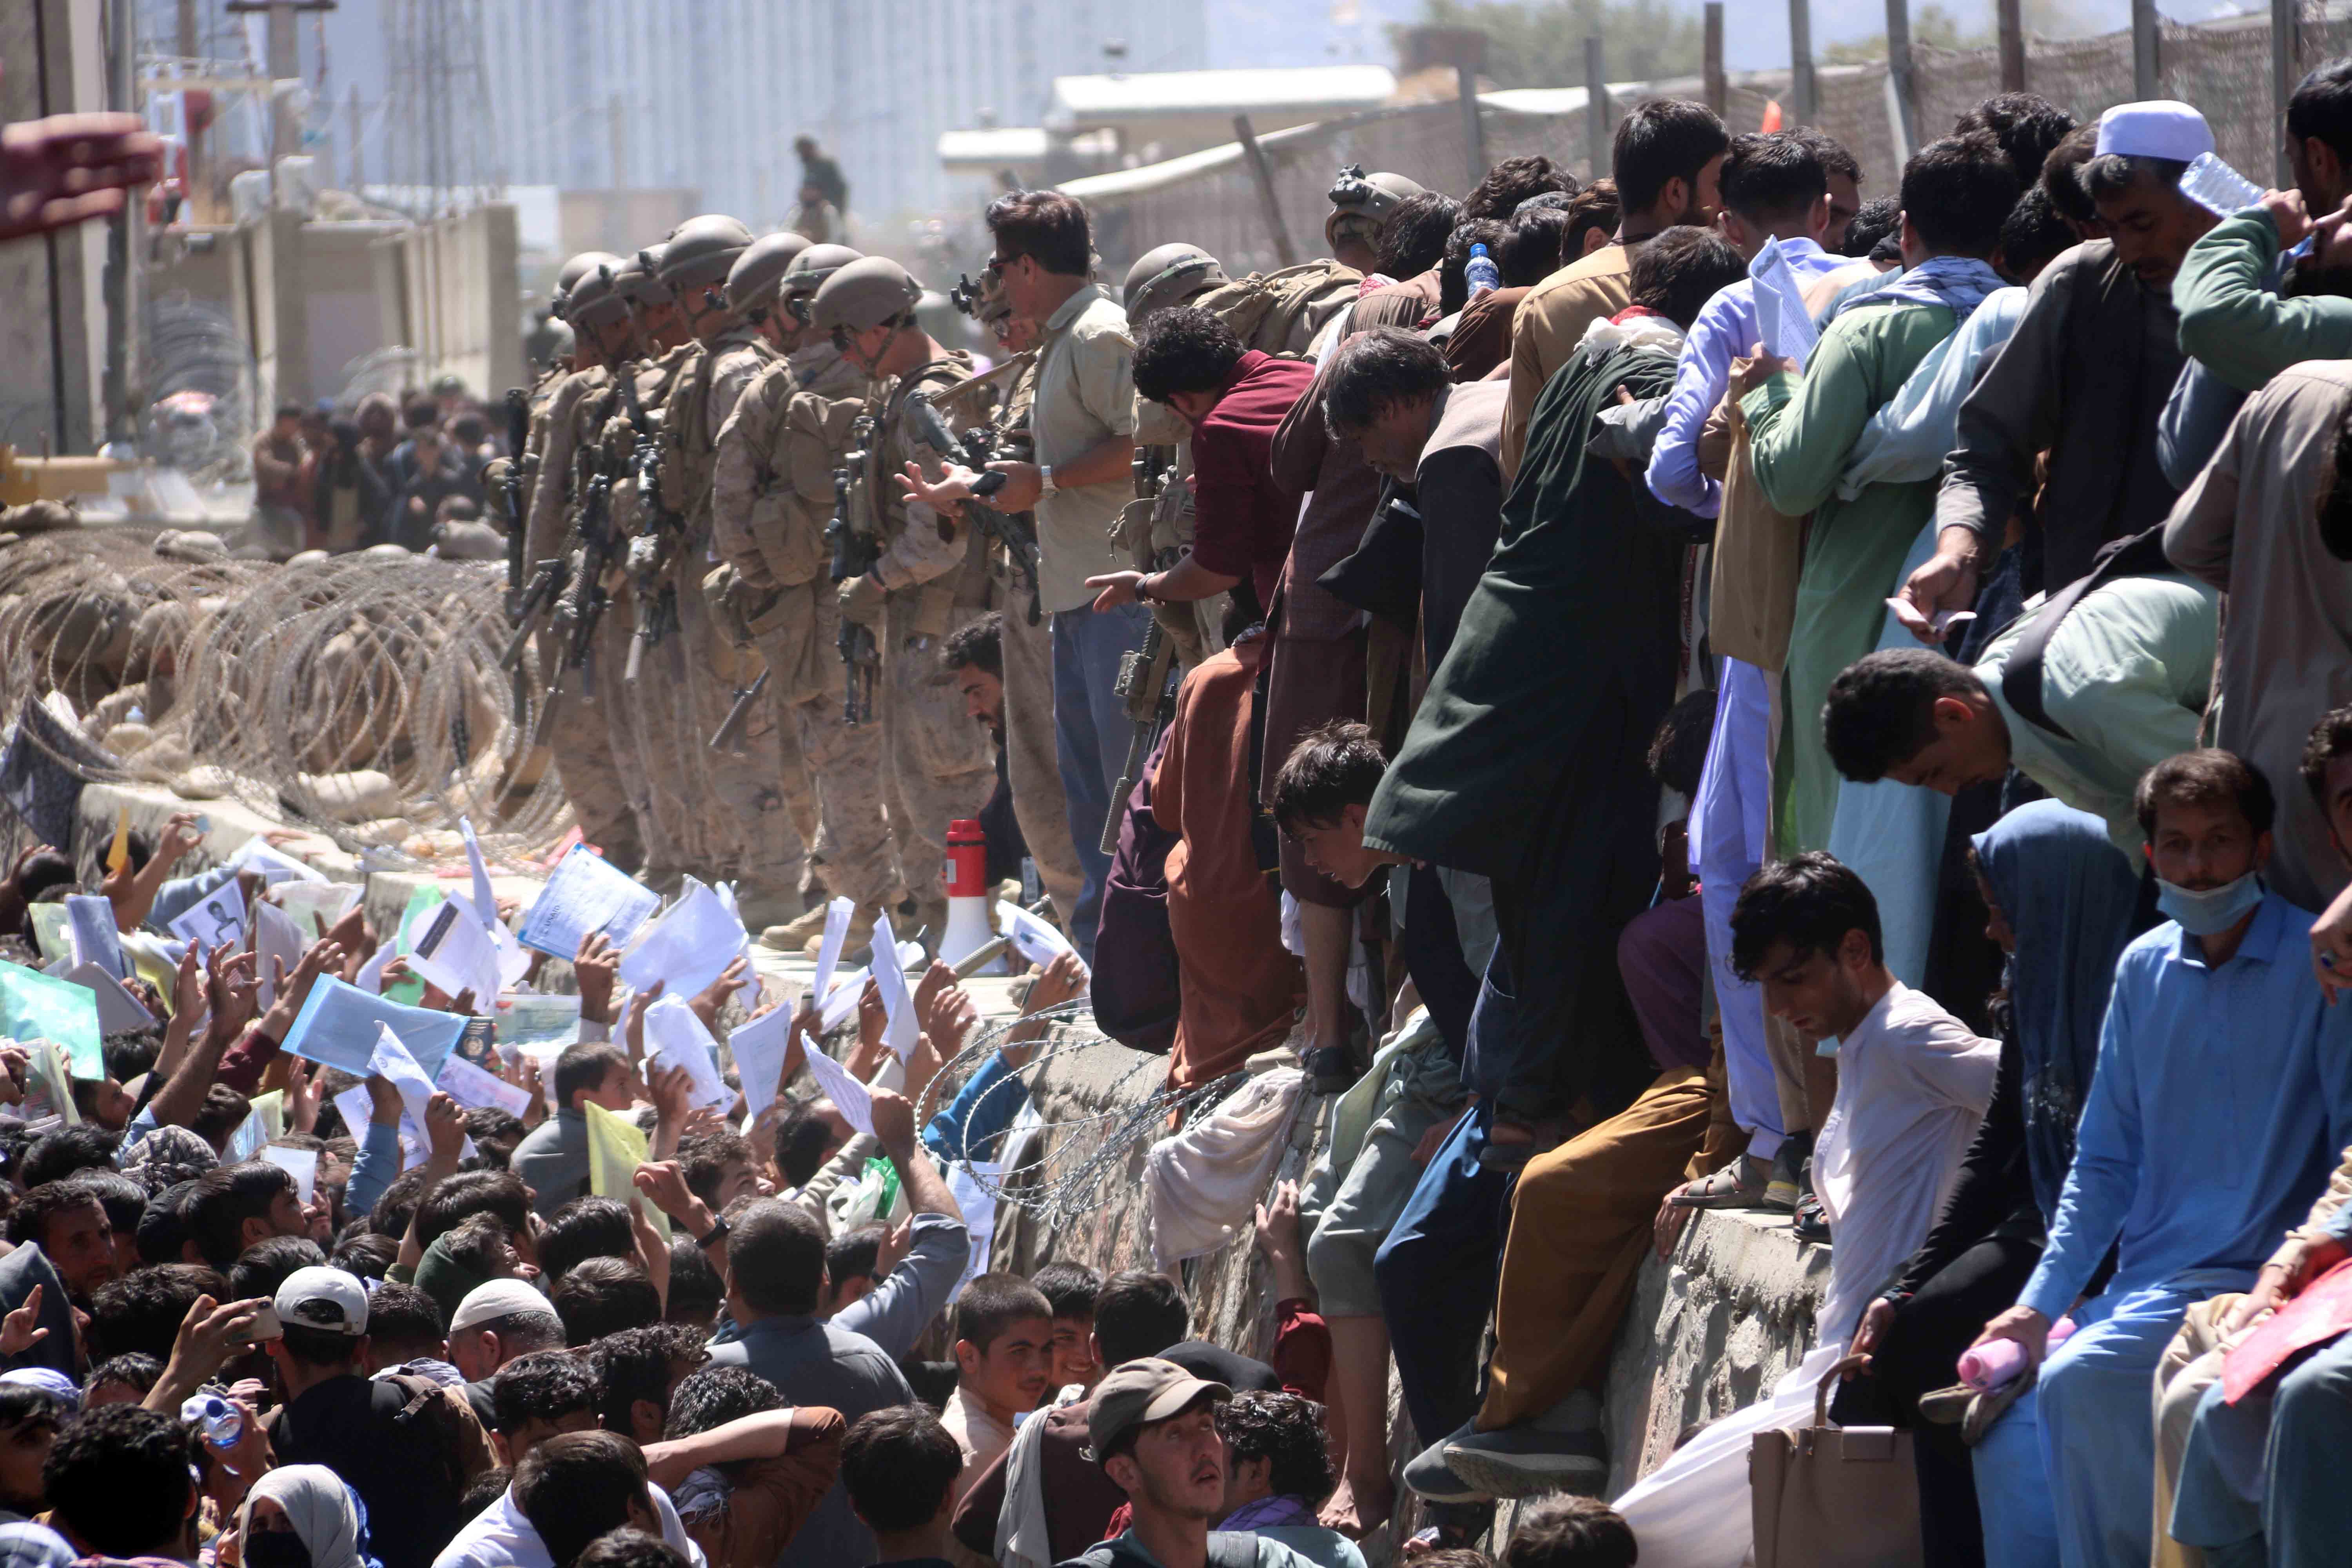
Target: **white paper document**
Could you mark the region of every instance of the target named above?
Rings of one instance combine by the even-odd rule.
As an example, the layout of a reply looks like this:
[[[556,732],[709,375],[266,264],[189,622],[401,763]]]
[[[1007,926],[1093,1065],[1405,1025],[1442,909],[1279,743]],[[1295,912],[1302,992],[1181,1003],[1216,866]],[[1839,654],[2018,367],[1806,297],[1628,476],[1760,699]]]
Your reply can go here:
[[[750,1114],[754,1115],[773,1102],[782,1079],[782,1068],[790,1050],[792,1009],[781,1006],[738,1027],[729,1037],[728,1045],[734,1057]]]
[[[264,1146],[258,1153],[261,1159],[288,1171],[296,1182],[299,1200],[305,1205],[310,1204],[314,1192],[319,1159],[318,1151],[274,1145]],[[364,1089],[359,1091],[364,1097]]]
[[[1056,955],[1075,950],[1060,931],[1045,920],[1009,901],[999,900],[996,906],[998,930],[1024,961],[1041,967],[1050,963]]]
[[[830,984],[845,942],[848,924],[855,909],[853,901],[846,897],[835,897],[828,903],[824,930],[822,937],[812,994],[821,999],[829,994]]]
[[[875,961],[874,974],[887,1017],[883,1041],[903,1060],[910,1057],[919,1035],[918,1021],[904,972],[899,963],[882,962],[883,955],[900,951],[887,911],[878,911],[872,955]]]
[[[271,846],[258,834],[247,839],[228,859],[227,864],[240,870],[251,868],[261,875],[266,886],[274,886],[291,880],[323,882],[330,880],[324,873]]]
[[[688,999],[709,986],[742,950],[747,939],[742,926],[712,889],[689,876],[678,899],[640,930],[624,950],[619,967],[619,978],[632,992],[647,990],[656,980],[665,982],[667,995]]]
[[[733,1097],[719,1075],[715,1062],[715,1041],[684,997],[667,994],[647,1006],[643,1028],[652,1064],[661,1068],[684,1068],[692,1080],[690,1108],[730,1106]]]
[[[513,1085],[454,1052],[444,1060],[435,1083],[442,1091],[448,1093],[460,1106],[497,1108],[520,1118],[527,1110],[530,1097],[527,1090]]]
[[[389,1024],[381,1025],[365,1076],[383,1076],[394,1085],[403,1102],[402,1132],[420,1149],[429,1149],[426,1110],[436,1086]],[[460,1159],[470,1157],[474,1150],[469,1137],[461,1144]]]
[[[1769,240],[1749,265],[1748,273],[1755,284],[1754,295],[1761,340],[1767,353],[1794,361],[1801,371],[1819,339],[1798,281],[1778,238]]]
[[[502,985],[501,959],[492,933],[480,920],[471,900],[463,895],[452,895],[431,915],[407,957],[411,972],[453,998],[470,990],[477,1006],[487,1011],[496,1001]]]
[[[810,1071],[824,1096],[830,1100],[854,1131],[872,1133],[872,1094],[836,1060],[819,1048],[806,1052]]]
[[[574,845],[562,859],[523,919],[520,938],[522,945],[569,963],[589,933],[601,931],[613,944],[623,948],[660,905],[659,896],[622,872],[583,845]]]

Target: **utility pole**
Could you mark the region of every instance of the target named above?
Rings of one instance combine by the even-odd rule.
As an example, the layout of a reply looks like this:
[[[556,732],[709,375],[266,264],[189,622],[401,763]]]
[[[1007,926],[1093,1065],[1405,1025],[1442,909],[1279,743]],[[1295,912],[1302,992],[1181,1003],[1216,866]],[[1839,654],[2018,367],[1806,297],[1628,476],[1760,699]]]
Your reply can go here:
[[[1899,155],[1907,160],[1909,150],[1916,144],[1914,92],[1914,68],[1907,0],[1885,0],[1888,69],[1887,81],[1893,122]]]
[[[1706,0],[1704,9],[1703,77],[1705,102],[1719,118],[1727,111],[1727,80],[1724,63],[1724,11],[1722,0]]]
[[[110,222],[102,286],[106,316],[101,390],[104,405],[104,434],[107,444],[132,441],[136,435],[133,383],[133,313],[139,304],[134,259],[144,205],[134,193]],[[109,107],[114,110],[136,113],[138,106],[135,78],[137,56],[136,7],[133,0],[110,0],[105,11]]]
[[[1816,89],[1811,35],[1810,0],[1789,0],[1791,65],[1790,100],[1788,109],[1788,121],[1794,125],[1811,124],[1817,111]]]
[[[2155,99],[2159,92],[2158,18],[2155,0],[2132,0],[2131,14],[2135,98],[2143,100]]]
[[[2299,78],[2300,0],[2271,0],[2273,76],[2273,123],[2284,126],[2287,104]],[[2275,155],[2275,184],[2282,189],[2294,188],[2293,168],[2282,142]]]
[[[1589,33],[1584,41],[1585,79],[1588,96],[1584,117],[1591,179],[1603,177],[1612,166],[1612,138],[1613,117],[1608,90],[1601,36]]]
[[[348,182],[346,188],[356,195],[364,184],[364,169],[362,148],[362,117],[358,84],[354,82],[349,88],[346,103],[347,139],[350,144]]]
[[[1474,72],[1468,65],[1457,64],[1455,68],[1458,101],[1462,119],[1469,187],[1475,188],[1488,171],[1484,128]]]
[[[223,8],[229,15],[261,13],[267,17],[266,72],[273,83],[270,97],[271,127],[270,164],[274,196],[276,161],[300,150],[300,128],[293,116],[291,89],[300,79],[297,14],[335,11],[339,0],[226,0]]]
[[[2021,16],[2021,0],[1997,0],[1998,48],[2000,89],[2004,91],[2025,91],[2025,47]]]

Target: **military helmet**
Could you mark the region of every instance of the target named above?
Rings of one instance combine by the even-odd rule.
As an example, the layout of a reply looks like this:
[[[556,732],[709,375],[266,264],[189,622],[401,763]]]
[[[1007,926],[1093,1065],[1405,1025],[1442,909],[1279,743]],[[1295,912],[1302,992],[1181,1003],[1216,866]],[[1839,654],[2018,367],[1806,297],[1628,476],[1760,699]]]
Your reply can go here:
[[[572,294],[583,281],[595,273],[600,268],[616,265],[620,258],[607,252],[588,251],[578,254],[566,262],[558,273],[551,313],[561,318],[568,319]]]
[[[1402,175],[1386,172],[1366,174],[1360,164],[1344,166],[1327,195],[1336,212],[1358,214],[1377,223],[1385,220],[1403,200],[1424,193],[1423,186]]]
[[[673,231],[654,270],[663,284],[677,292],[689,293],[724,280],[736,259],[753,241],[748,227],[733,217],[713,214],[688,218]]]
[[[921,297],[921,289],[901,265],[884,257],[866,257],[840,267],[818,289],[811,304],[812,322],[822,331],[845,328],[855,332],[872,328],[910,312]]]
[[[620,258],[607,255],[586,271],[572,286],[564,300],[563,318],[577,329],[593,329],[625,320],[628,304],[617,287],[617,277],[627,264]]]
[[[787,268],[781,286],[781,303],[787,313],[805,326],[811,319],[811,300],[818,289],[835,272],[852,262],[863,259],[863,253],[843,244],[814,244],[795,258]]]
[[[786,268],[782,286],[784,294],[813,294],[836,271],[851,263],[864,258],[864,253],[845,245],[826,243],[809,246],[793,258]]]
[[[642,250],[611,268],[614,291],[627,305],[654,306],[674,303],[675,295],[657,275],[664,258],[665,246],[657,244]]]
[[[811,244],[804,237],[787,231],[762,236],[741,252],[728,273],[724,287],[730,309],[740,311],[773,304],[784,273],[791,264]]]
[[[1179,242],[1163,245],[1146,253],[1132,265],[1124,282],[1123,298],[1130,329],[1138,329],[1150,315],[1181,303],[1229,280],[1217,259],[1197,246]]]

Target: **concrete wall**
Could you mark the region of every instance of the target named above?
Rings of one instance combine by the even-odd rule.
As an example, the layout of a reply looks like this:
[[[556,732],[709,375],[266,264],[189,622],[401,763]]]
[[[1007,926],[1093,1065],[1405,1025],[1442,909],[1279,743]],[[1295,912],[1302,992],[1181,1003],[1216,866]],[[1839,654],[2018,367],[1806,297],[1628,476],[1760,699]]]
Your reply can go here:
[[[523,381],[519,242],[514,208],[505,204],[493,204],[412,228],[381,243],[394,251],[402,333],[391,340],[417,349],[416,378],[425,384],[444,374],[457,374],[476,395],[491,400]]]

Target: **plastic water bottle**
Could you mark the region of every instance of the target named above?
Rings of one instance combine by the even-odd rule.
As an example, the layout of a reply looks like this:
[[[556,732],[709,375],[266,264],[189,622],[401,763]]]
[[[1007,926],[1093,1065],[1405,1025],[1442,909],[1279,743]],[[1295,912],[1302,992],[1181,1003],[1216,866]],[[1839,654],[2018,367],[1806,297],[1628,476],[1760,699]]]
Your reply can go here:
[[[2259,204],[2263,190],[2213,153],[2206,152],[2189,163],[2178,184],[2182,195],[2224,218]]]
[[[1468,286],[1468,297],[1473,300],[1500,286],[1499,268],[1489,257],[1487,247],[1483,244],[1474,244],[1465,268],[1465,277]]]

